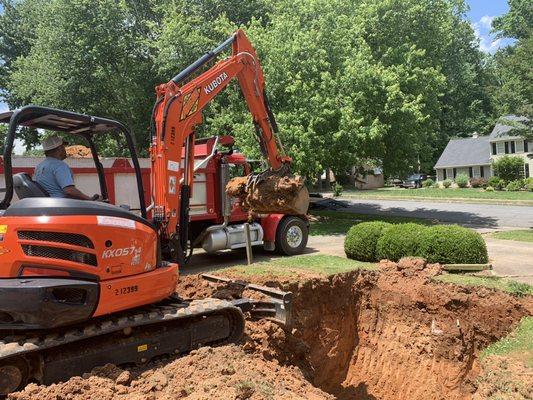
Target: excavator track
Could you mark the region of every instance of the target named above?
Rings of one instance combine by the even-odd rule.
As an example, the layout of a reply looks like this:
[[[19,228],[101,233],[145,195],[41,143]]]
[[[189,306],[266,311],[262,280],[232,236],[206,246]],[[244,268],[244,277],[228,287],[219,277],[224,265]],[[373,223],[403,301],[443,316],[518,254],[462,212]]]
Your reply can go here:
[[[211,298],[202,300],[183,301],[174,297],[160,303],[131,310],[92,320],[84,324],[56,329],[52,331],[27,333],[22,335],[17,334],[0,336],[0,395],[4,395],[22,388],[30,381],[48,384],[90,371],[93,367],[109,363],[121,364],[128,363],[143,363],[154,357],[166,354],[180,354],[205,345],[217,345],[236,342],[242,337],[244,330],[244,315],[240,308],[229,301]]]

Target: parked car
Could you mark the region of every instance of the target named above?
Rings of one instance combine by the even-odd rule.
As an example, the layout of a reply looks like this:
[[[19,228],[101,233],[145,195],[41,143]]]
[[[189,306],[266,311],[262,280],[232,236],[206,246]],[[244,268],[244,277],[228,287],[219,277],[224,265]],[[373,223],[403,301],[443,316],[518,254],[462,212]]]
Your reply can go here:
[[[426,174],[418,174],[418,173],[410,176],[406,179],[403,182],[400,186],[404,188],[421,188],[422,186],[422,182],[423,182],[429,178],[431,177]]]

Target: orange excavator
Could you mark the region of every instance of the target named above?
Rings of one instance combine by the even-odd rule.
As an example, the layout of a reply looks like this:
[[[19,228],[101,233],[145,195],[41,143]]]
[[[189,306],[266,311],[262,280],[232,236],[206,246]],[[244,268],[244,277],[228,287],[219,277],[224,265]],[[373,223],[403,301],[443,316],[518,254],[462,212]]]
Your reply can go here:
[[[194,162],[194,129],[201,121],[201,110],[236,76],[256,126],[261,147],[272,168],[253,180],[255,187],[268,176],[288,176],[290,159],[280,152],[275,133],[276,125],[264,92],[264,80],[256,53],[242,31],[238,31],[226,41],[191,65],[166,84],[159,86],[153,113],[151,146],[153,203],[146,207],[140,168],[131,132],[118,121],[39,106],[29,106],[0,114],[0,123],[8,123],[3,156],[5,187],[0,213],[0,396],[19,389],[29,382],[50,383],[80,374],[105,363],[140,363],[163,354],[179,354],[203,345],[215,345],[238,341],[243,334],[245,317],[269,318],[283,325],[290,322],[291,294],[264,287],[239,283],[242,287],[262,292],[269,298],[263,302],[241,297],[235,300],[208,299],[184,300],[175,293],[179,266],[184,262],[188,244],[189,202],[193,188]],[[15,139],[21,127],[43,129],[71,134],[85,139],[93,157],[103,203],[64,198],[52,198],[28,174],[12,174],[12,153]],[[98,156],[98,138],[105,134],[122,139],[129,151],[136,176],[139,208],[134,210],[125,205],[107,204],[108,192],[103,167]],[[232,46],[232,54],[186,84],[181,84],[203,65],[217,56],[228,46]],[[228,282],[223,278],[206,275],[206,280]],[[297,194],[299,205],[307,193]],[[12,202],[15,193],[19,201]]]

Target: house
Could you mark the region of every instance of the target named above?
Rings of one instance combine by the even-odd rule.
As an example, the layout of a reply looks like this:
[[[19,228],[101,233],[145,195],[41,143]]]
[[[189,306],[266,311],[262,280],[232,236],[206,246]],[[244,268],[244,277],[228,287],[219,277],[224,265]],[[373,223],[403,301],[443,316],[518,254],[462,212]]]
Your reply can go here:
[[[471,178],[488,178],[493,175],[492,162],[507,154],[524,158],[523,176],[528,178],[533,171],[533,159],[527,156],[533,153],[533,141],[528,141],[512,132],[514,127],[503,122],[498,122],[489,136],[479,136],[475,132],[471,138],[457,139],[451,139],[434,167],[437,177],[437,181],[442,181],[446,179],[453,179],[460,174],[465,174]],[[518,122],[528,121],[525,117],[507,116],[502,119]]]

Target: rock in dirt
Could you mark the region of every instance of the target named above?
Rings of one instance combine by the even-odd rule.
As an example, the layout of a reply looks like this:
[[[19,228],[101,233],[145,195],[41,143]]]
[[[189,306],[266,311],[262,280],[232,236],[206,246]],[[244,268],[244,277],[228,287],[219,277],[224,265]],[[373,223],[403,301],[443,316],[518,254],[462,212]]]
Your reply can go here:
[[[234,197],[240,200],[242,208],[248,211],[260,214],[265,214],[276,213],[302,215],[307,213],[309,205],[309,194],[307,189],[304,184],[304,179],[299,176],[287,176],[269,175],[256,184],[248,185],[249,177],[236,177],[229,181],[226,187],[226,192],[230,197]]]

